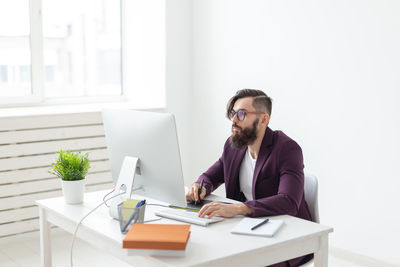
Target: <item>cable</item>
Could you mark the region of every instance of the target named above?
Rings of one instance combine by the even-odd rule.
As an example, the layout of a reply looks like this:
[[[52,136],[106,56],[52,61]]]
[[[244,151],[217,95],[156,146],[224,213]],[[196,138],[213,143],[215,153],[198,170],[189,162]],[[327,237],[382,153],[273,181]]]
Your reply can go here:
[[[168,205],[156,204],[146,204],[146,206],[150,206],[150,205],[154,206],[158,206],[170,208],[169,207]]]
[[[107,205],[106,201],[108,200],[105,200],[106,197],[115,191],[115,187],[113,190],[108,193],[103,197],[103,201],[106,206],[109,207],[111,206]]]
[[[122,192],[107,199],[105,199],[108,195],[112,193],[115,189],[112,190],[112,191],[106,194],[103,198],[103,202],[102,202],[97,206],[90,211],[81,219],[77,225],[73,235],[73,237],[70,252],[70,259],[71,267],[73,267],[73,248],[76,237],[76,233],[77,233],[79,227],[83,221],[83,220],[100,207],[104,204],[108,207],[110,207],[105,203],[108,201],[118,196],[125,194],[127,192]],[[157,206],[168,207],[170,206],[158,204],[145,204],[148,205],[152,205]],[[141,189],[141,187],[138,188],[131,190],[134,191]]]
[[[115,187],[113,190],[108,193],[103,197],[103,201],[106,206],[109,207],[110,207],[106,202],[111,199],[113,198],[110,198],[106,200],[105,199],[107,196],[115,191]],[[143,186],[140,186],[136,188],[133,188],[131,192],[135,192],[134,191],[143,189]],[[126,193],[126,191],[122,192],[125,193]]]
[[[80,225],[84,219],[92,213],[101,206],[106,203],[106,201],[110,200],[111,199],[126,193],[127,192],[123,192],[119,194],[113,196],[105,200],[104,199],[105,197],[114,191],[114,190],[109,193],[103,198],[103,202],[90,211],[81,219],[77,225],[75,230],[73,236],[70,253],[70,259],[71,267],[73,267],[73,248],[76,236],[76,234]]]

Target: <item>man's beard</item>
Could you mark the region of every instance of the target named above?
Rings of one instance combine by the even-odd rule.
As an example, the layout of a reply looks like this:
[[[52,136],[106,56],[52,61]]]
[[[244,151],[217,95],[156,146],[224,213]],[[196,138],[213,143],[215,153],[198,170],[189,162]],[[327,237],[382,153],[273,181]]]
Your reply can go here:
[[[232,147],[237,148],[243,148],[244,146],[251,145],[257,138],[257,125],[259,121],[258,117],[253,123],[252,127],[246,128],[244,130],[235,124],[231,125],[240,129],[241,130],[237,132],[233,132],[230,138],[230,140]]]

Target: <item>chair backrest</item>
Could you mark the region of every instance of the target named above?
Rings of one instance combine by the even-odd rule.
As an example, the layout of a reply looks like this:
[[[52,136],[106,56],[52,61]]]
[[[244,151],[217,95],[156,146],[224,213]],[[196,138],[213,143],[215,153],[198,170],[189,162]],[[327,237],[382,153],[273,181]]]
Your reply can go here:
[[[318,198],[318,182],[317,178],[313,175],[309,174],[306,174],[305,177],[304,186],[305,200],[308,206],[312,219],[313,222],[319,223],[319,219]]]

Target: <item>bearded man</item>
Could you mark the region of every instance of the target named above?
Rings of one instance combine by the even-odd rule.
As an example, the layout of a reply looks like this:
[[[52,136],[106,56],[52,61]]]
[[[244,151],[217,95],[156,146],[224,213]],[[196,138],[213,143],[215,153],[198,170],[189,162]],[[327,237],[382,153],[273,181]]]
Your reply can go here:
[[[230,218],[240,214],[252,217],[270,216],[287,214],[311,221],[311,217],[304,196],[304,180],[302,151],[299,145],[281,131],[273,131],[268,126],[270,120],[272,105],[271,99],[262,90],[248,89],[240,90],[228,101],[226,115],[232,122],[232,134],[225,143],[222,156],[205,172],[199,178],[190,188],[186,196],[187,200],[199,202],[223,183],[225,184],[226,197],[232,199],[240,201],[239,205],[214,202],[204,205],[199,212],[199,217],[211,217],[217,215]],[[285,262],[279,263],[272,266],[298,266],[311,259],[313,255],[308,255]],[[204,185],[200,194],[197,194],[202,180]]]

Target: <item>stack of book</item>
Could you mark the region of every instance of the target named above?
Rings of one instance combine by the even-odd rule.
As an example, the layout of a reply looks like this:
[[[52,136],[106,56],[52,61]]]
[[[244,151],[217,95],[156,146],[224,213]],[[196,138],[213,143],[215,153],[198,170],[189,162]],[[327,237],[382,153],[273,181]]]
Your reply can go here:
[[[150,255],[173,256],[183,256],[185,253],[190,234],[190,225],[186,224],[133,224],[123,240],[123,248],[128,249],[128,255]]]

